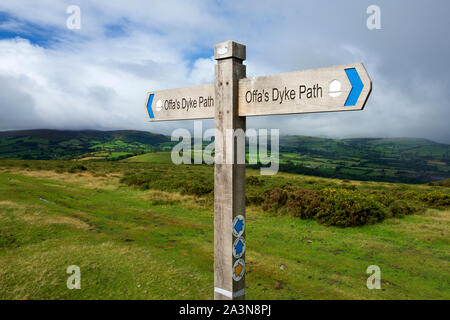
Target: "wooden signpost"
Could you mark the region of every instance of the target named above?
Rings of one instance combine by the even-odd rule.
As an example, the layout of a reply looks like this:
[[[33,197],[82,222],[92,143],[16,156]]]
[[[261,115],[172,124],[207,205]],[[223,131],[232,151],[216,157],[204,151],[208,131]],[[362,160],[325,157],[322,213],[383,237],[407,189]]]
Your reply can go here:
[[[147,98],[147,112],[150,121],[180,120],[214,118],[217,135],[215,142],[215,159],[228,159],[227,154],[232,154],[233,163],[215,162],[214,195],[214,299],[245,299],[245,232],[246,228],[245,207],[245,164],[237,163],[238,143],[226,139],[226,130],[246,130],[246,116],[326,112],[362,110],[371,92],[372,83],[362,63],[252,78],[246,78],[246,66],[242,64],[246,57],[246,46],[232,41],[228,41],[215,45],[214,56],[217,61],[215,68],[215,83],[172,90],[149,92]]]

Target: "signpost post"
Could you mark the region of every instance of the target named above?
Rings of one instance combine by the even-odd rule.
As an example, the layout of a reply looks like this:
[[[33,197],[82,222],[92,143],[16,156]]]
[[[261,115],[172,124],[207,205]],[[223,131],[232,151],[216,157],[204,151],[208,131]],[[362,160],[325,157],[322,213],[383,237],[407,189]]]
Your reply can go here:
[[[147,97],[147,113],[150,121],[180,120],[214,118],[216,131],[215,148],[214,211],[214,299],[219,300],[245,299],[245,231],[246,227],[245,206],[245,163],[239,163],[237,156],[245,152],[245,145],[240,145],[232,139],[227,139],[229,131],[246,130],[246,116],[307,113],[362,110],[371,92],[372,83],[362,63],[252,78],[246,78],[246,66],[242,64],[246,57],[246,46],[232,41],[228,41],[215,45],[214,56],[217,61],[215,68],[215,83],[179,89],[150,92]],[[230,163],[223,159],[233,159]]]
[[[245,242],[245,163],[239,164],[237,160],[238,146],[233,139],[227,139],[227,130],[234,132],[240,129],[245,131],[246,123],[246,117],[239,117],[238,102],[238,92],[239,80],[246,77],[246,66],[242,63],[246,56],[246,49],[244,45],[229,41],[215,46],[215,58],[218,62],[215,67],[216,110],[215,115],[215,127],[217,135],[215,141],[215,150],[214,207],[214,294],[215,300],[230,299],[243,299],[245,295],[245,252],[241,250],[238,255],[233,253],[233,245],[239,238],[241,242]],[[230,159],[229,152],[232,156],[232,163],[225,163],[224,159]]]

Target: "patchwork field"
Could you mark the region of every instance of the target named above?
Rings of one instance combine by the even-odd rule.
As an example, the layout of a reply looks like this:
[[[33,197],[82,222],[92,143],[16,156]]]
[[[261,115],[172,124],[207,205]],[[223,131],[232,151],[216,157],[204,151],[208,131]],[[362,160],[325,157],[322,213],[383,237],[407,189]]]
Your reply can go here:
[[[283,172],[330,178],[408,183],[422,183],[450,178],[450,145],[437,143],[429,140],[412,138],[370,138],[336,139],[302,136],[279,136],[279,169]],[[81,131],[29,130],[27,131],[10,131],[0,132],[0,159],[51,160],[100,160],[117,161],[138,156],[134,161],[146,161],[162,163],[166,160],[170,161],[170,152],[177,141],[171,141],[171,137],[148,132],[127,130],[117,131],[97,131],[87,130]],[[210,143],[204,141],[202,146],[206,147]]]
[[[212,167],[167,165],[162,163],[84,161],[82,165],[74,161],[27,161],[1,160],[0,165],[0,299],[213,299],[213,218],[212,195],[209,185],[212,180]],[[248,170],[247,194],[250,198],[247,210],[247,299],[450,299],[450,211],[448,207],[448,188],[442,186],[408,185],[368,182],[355,182],[282,174],[261,179],[257,171]],[[387,216],[381,221],[356,227],[343,228],[325,224],[313,218],[302,219],[293,211],[270,208],[268,200],[256,198],[258,194],[273,196],[273,190],[298,190],[293,188],[319,193],[326,189],[375,195],[383,193],[399,195],[414,211],[402,216]],[[381,268],[382,290],[368,290],[366,268],[376,264]],[[77,264],[81,269],[81,290],[68,290],[66,268]],[[433,202],[418,195],[435,196]],[[394,209],[382,207],[387,212]]]

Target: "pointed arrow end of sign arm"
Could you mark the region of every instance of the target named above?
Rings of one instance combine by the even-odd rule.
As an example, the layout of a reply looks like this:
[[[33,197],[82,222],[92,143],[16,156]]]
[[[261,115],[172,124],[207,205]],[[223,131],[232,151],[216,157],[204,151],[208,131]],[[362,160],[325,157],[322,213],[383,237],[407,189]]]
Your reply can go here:
[[[352,87],[350,92],[345,103],[345,106],[355,106],[359,98],[364,87],[364,86],[356,69],[357,68],[346,68],[345,71],[349,81]]]
[[[363,63],[360,63],[361,68],[362,72],[361,77],[365,87],[366,87],[367,91],[367,92],[361,107],[361,110],[363,110],[370,95],[372,91],[372,81]]]
[[[150,94],[148,95],[147,104],[147,110],[149,119],[151,120],[155,118],[152,107],[153,100],[154,98],[154,94]]]
[[[352,107],[359,106],[359,110],[363,109],[372,89],[372,82],[363,64],[359,63],[352,67],[346,68],[345,72],[350,83],[352,87],[350,92],[345,103],[345,107]]]

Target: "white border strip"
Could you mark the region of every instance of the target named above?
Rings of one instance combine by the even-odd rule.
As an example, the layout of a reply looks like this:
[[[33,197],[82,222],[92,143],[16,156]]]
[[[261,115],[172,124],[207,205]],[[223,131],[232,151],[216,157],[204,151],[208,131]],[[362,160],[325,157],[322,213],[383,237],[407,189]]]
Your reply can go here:
[[[221,288],[216,287],[215,286],[214,291],[223,295],[229,298],[232,298],[232,292],[229,291]]]
[[[231,292],[227,290],[220,288],[216,287],[215,286],[214,291],[223,295],[229,298],[234,298],[239,297],[245,295],[245,288],[242,289],[234,293]]]

